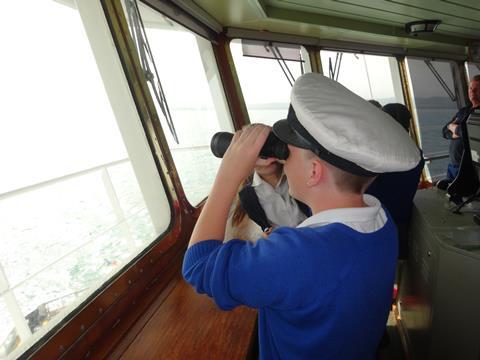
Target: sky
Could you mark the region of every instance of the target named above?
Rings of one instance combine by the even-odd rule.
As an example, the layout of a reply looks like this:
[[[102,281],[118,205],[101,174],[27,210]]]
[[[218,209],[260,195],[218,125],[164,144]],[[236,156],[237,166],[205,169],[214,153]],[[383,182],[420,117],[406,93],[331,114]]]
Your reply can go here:
[[[0,42],[4,51],[12,56],[0,56],[0,161],[2,172],[0,179],[0,194],[10,190],[91,167],[127,156],[99,73],[77,11],[53,1],[24,0],[4,2],[0,14]],[[23,26],[19,27],[17,14],[21,14]]]

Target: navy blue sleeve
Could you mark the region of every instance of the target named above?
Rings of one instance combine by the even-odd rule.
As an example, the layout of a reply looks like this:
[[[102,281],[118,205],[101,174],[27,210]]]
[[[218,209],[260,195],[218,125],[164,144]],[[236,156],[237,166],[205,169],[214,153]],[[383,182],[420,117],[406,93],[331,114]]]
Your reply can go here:
[[[460,138],[464,137],[463,136],[462,125],[459,125],[455,130],[455,134]]]
[[[472,111],[471,107],[467,106],[459,110],[450,122],[449,122],[442,128],[443,136],[444,138],[448,139],[452,139],[452,132],[449,130],[447,128],[450,123],[454,123],[458,125],[455,131],[455,134],[461,138],[462,138],[463,134],[462,129],[462,124],[465,122]]]
[[[372,183],[365,192],[376,197],[388,210],[397,224],[407,222],[410,220],[413,203],[413,199],[416,193],[424,165],[423,153],[420,149],[420,161],[414,169],[402,172],[396,172],[380,174]]]

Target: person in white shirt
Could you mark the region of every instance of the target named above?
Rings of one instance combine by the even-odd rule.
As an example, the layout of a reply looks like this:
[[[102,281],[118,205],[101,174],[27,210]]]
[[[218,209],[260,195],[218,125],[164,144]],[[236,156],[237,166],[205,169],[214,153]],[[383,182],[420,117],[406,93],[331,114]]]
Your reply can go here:
[[[250,218],[248,212],[245,208],[245,201],[251,201],[250,198],[243,198],[243,204],[238,196],[231,209],[225,230],[225,240],[234,239],[242,239],[256,242],[259,238],[267,236],[273,230],[281,226],[295,227],[307,218],[308,209],[290,196],[288,183],[286,177],[283,172],[283,165],[278,162],[276,158],[259,158],[256,163],[255,170],[253,174],[246,179],[242,185],[243,191],[248,190],[253,190],[256,195],[259,204],[266,218],[260,225]]]

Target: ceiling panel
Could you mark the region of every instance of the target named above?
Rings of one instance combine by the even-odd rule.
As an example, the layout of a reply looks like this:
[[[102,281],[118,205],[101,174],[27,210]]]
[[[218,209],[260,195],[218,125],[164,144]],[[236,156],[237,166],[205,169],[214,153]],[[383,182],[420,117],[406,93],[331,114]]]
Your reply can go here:
[[[292,10],[318,13],[382,24],[390,24],[403,27],[404,23],[425,19],[438,19],[442,22],[437,31],[441,33],[472,38],[480,38],[480,10],[465,7],[445,1],[432,0],[332,0],[269,0],[265,3],[269,6]]]
[[[457,5],[474,10],[479,10],[480,12],[480,3],[477,1],[479,0],[452,0],[454,1],[446,0],[440,0],[440,1]]]
[[[398,46],[405,48],[420,49],[459,54],[466,54],[466,45],[480,38],[480,1],[462,0],[221,0],[194,0],[194,2],[210,14],[225,27],[231,27],[293,34],[314,37],[320,39],[360,42],[367,44]],[[421,19],[440,19],[442,23],[434,34],[422,34],[416,37],[405,34],[404,23]]]

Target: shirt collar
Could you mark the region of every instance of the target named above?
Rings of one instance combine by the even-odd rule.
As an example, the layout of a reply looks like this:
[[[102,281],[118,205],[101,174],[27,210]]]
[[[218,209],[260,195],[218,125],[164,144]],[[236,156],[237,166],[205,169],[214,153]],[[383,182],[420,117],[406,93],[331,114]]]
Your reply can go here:
[[[256,187],[266,183],[255,170],[254,173],[252,181],[252,187]],[[282,172],[280,179],[276,185],[275,188],[276,189],[278,188],[285,183],[286,183],[286,175]]]
[[[372,196],[364,193],[363,200],[368,207],[354,208],[344,208],[325,210],[311,216],[296,227],[316,227],[326,225],[332,223],[342,223],[348,226],[349,224],[375,221],[379,216],[383,218],[385,215],[379,200]]]

